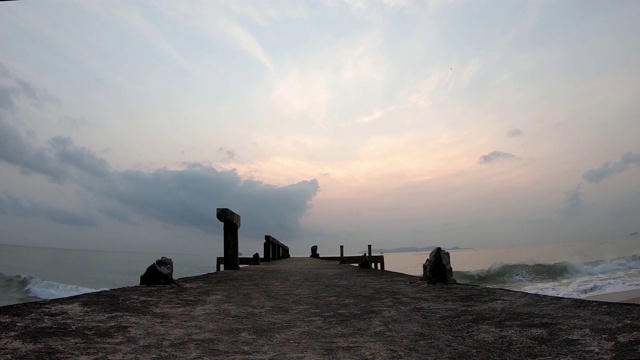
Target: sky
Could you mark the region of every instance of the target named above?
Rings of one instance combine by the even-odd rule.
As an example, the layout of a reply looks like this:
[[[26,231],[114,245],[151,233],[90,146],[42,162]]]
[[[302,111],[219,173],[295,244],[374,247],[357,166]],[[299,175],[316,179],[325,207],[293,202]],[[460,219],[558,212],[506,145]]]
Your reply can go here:
[[[499,247],[565,241],[586,241],[624,236],[640,230],[640,7],[638,1],[413,1],[409,0],[227,1],[31,1],[0,3],[0,243],[86,249],[221,254],[223,225],[215,219],[215,208],[229,208],[241,215],[240,250],[248,255],[260,251],[266,233],[289,245],[293,254],[308,255],[311,245],[318,245],[320,254],[337,253],[339,244],[354,255],[372,244],[374,248],[424,246]]]

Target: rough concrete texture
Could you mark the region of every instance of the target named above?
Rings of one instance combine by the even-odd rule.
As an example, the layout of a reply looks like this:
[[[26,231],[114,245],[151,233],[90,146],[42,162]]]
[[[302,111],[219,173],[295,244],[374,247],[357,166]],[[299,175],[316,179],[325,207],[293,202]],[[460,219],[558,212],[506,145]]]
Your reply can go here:
[[[274,359],[294,358],[307,359],[422,359],[429,358],[452,359],[559,359],[640,358],[640,306],[558,298],[465,285],[426,285],[415,277],[397,273],[372,270],[312,258],[292,258],[258,266],[182,279],[182,287],[131,287],[44,302],[20,304],[0,308],[0,358],[120,359],[149,358],[158,359],[201,358]]]

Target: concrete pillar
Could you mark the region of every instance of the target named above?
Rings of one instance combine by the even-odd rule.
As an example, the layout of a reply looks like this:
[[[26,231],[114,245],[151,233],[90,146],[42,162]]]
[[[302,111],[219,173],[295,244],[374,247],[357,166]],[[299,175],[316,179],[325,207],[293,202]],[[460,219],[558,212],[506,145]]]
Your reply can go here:
[[[344,245],[340,245],[340,257],[343,258],[344,256]]]
[[[240,226],[240,215],[239,215],[227,208],[218,208],[216,214],[217,219],[223,223],[224,241],[224,270],[239,270],[238,230]]]
[[[271,259],[273,260],[277,260],[277,246],[275,242],[272,242],[271,245]]]
[[[370,243],[368,246],[368,256],[371,257],[372,255],[372,246]]]
[[[271,249],[272,237],[269,235],[265,235],[264,250],[264,261],[266,262],[270,262],[271,260]]]

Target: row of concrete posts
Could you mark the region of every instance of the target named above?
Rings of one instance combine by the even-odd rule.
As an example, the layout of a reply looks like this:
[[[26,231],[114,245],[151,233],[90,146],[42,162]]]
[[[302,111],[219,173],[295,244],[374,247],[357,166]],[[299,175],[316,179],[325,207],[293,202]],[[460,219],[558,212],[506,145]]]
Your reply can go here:
[[[334,261],[338,261],[342,264],[358,264],[362,268],[369,268],[373,267],[377,270],[379,266],[381,270],[385,270],[384,263],[384,255],[372,255],[372,245],[368,244],[368,252],[361,255],[355,256],[344,256],[344,245],[340,245],[340,256],[320,256],[317,245],[312,245],[310,258],[317,258],[321,259]]]
[[[223,223],[224,253],[224,260],[223,264],[225,270],[238,270],[241,265],[258,264],[261,262],[268,262],[276,260],[290,258],[289,247],[285,245],[270,235],[265,235],[265,240],[263,249],[264,254],[263,258],[259,258],[259,254],[255,254],[253,258],[239,258],[239,242],[238,233],[241,223],[241,219],[240,215],[227,208],[218,208],[216,212],[216,216],[219,221]],[[217,268],[219,271],[219,266],[217,263]]]

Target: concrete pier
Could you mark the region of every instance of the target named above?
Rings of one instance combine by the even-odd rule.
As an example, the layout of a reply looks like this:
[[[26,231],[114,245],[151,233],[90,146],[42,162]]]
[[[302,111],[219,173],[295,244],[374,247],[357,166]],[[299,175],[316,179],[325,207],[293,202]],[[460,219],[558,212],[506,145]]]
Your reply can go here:
[[[636,358],[640,352],[640,306],[559,298],[465,285],[427,285],[418,281],[418,277],[385,271],[369,271],[331,261],[309,258],[291,258],[280,261],[178,280],[183,286],[137,286],[49,301],[0,307],[0,358],[51,359],[89,358],[112,358],[123,359],[144,358],[165,359],[188,358],[288,359],[409,359],[568,358],[575,359]]]

